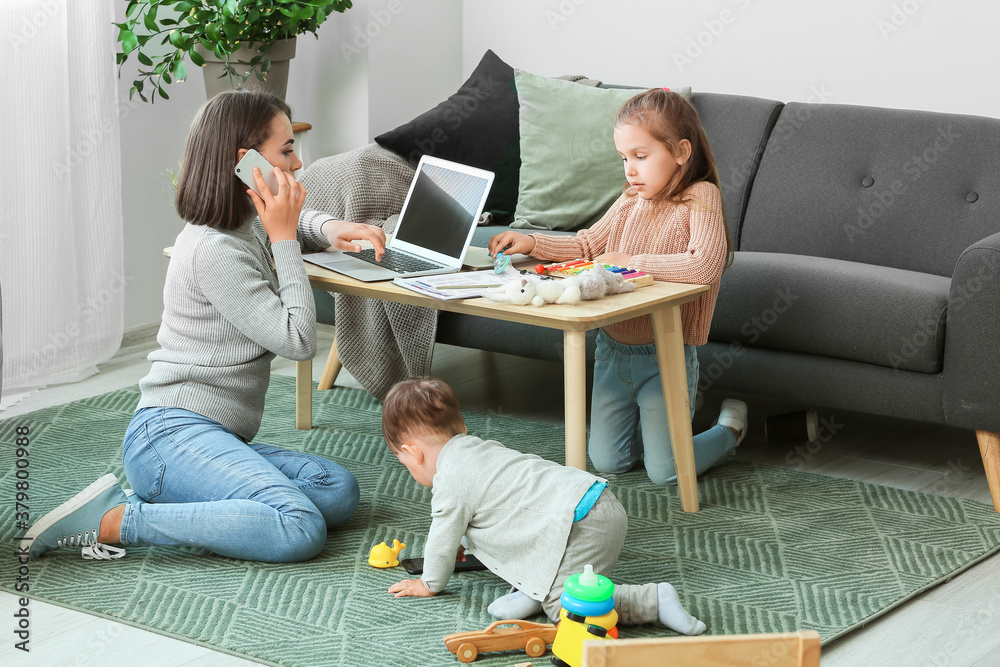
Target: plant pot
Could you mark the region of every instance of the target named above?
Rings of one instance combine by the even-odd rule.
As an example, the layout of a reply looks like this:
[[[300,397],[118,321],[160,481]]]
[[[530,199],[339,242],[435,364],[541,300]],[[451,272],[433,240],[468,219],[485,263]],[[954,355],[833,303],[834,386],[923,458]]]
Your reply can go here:
[[[286,92],[290,59],[295,55],[296,37],[276,42],[264,53],[271,61],[270,70],[266,73],[264,81],[259,80],[255,74],[251,74],[244,83],[241,76],[249,69],[249,61],[261,53],[257,46],[251,49],[243,46],[230,56],[230,63],[239,76],[229,77],[225,72],[225,62],[199,44],[196,48],[206,62],[203,70],[207,98],[211,98],[223,91],[247,87],[266,91],[284,100]]]

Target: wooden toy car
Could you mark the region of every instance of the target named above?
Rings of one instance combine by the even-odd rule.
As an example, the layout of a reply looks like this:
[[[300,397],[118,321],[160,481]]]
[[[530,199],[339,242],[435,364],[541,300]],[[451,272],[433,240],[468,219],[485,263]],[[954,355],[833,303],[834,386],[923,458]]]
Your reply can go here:
[[[547,646],[553,642],[556,632],[556,626],[552,624],[543,624],[520,620],[500,620],[493,623],[482,631],[474,631],[451,634],[443,638],[448,650],[456,655],[460,662],[467,663],[474,661],[480,652],[487,652],[519,649],[523,648],[530,657],[540,657],[546,652]]]

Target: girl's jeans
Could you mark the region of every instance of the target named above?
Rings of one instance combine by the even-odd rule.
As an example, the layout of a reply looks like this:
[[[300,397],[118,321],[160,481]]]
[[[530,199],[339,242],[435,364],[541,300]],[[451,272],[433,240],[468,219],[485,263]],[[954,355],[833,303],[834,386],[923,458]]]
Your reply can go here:
[[[328,529],[348,521],[359,503],[359,487],[353,475],[342,466],[320,457],[255,443],[249,444],[221,424],[185,409],[152,407],[137,411],[128,427],[123,448],[123,463],[128,480],[142,502],[125,504],[121,528],[121,544],[188,546],[200,547],[231,558],[272,562],[292,562],[310,559],[323,549]]]
[[[643,458],[649,479],[658,485],[676,484],[676,473],[658,364],[654,345],[627,345],[613,340],[602,331],[598,334],[595,360],[591,418],[591,431],[588,450],[593,466],[602,473],[624,473],[631,469]],[[737,438],[728,427],[717,425],[693,438],[696,471],[699,475],[736,448]],[[690,404],[693,417],[699,375],[699,366],[695,346],[684,345]]]

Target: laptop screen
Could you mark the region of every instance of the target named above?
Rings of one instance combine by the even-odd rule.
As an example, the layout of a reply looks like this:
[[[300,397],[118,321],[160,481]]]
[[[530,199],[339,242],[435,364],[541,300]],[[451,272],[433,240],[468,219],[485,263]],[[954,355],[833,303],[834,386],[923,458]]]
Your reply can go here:
[[[490,183],[489,179],[475,175],[456,171],[431,164],[422,164],[415,181],[396,233],[398,239],[453,258],[461,257],[466,245],[470,227],[476,224],[479,206]]]

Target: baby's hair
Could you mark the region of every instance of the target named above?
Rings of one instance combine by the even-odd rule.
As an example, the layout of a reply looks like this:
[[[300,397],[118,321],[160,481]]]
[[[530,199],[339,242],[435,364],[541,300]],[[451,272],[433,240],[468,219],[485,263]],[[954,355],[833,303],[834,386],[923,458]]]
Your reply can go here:
[[[664,198],[677,203],[691,204],[690,200],[682,199],[684,192],[692,185],[701,181],[707,181],[722,190],[717,167],[711,148],[697,112],[691,101],[682,95],[664,88],[654,88],[636,95],[624,103],[617,114],[615,126],[634,125],[642,128],[654,138],[666,146],[673,156],[681,155],[680,142],[685,139],[691,143],[691,156],[680,167],[673,180],[654,199]],[[718,211],[722,215],[727,242],[727,267],[732,263],[734,246],[723,211]],[[629,185],[626,181],[624,191],[630,194]]]
[[[398,452],[406,437],[417,435],[436,435],[446,440],[466,431],[455,391],[444,381],[434,377],[422,376],[407,379],[397,383],[390,389],[383,403],[382,428],[384,438],[391,451]]]
[[[246,187],[234,174],[239,149],[259,149],[271,135],[271,122],[280,112],[291,118],[291,108],[280,99],[263,91],[233,90],[218,94],[203,105],[196,114],[188,134],[175,201],[175,207],[179,216],[190,223],[225,230],[235,229],[255,214],[255,208],[246,193]]]

